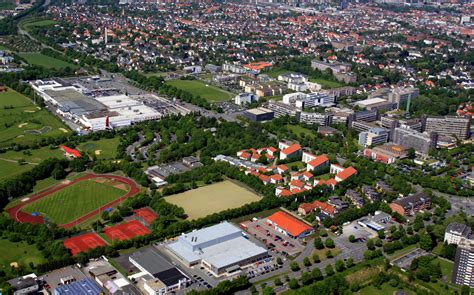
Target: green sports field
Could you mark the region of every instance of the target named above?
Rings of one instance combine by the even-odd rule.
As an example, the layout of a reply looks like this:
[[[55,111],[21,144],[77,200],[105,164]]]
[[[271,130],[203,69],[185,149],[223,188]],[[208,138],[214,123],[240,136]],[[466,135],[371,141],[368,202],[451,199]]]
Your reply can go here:
[[[171,80],[166,82],[166,83],[179,89],[187,91],[196,96],[200,96],[210,102],[216,102],[227,101],[233,98],[235,96],[229,92],[216,87],[211,85],[208,85],[203,82],[196,80]]]
[[[90,141],[83,143],[78,146],[79,150],[83,151],[92,156],[94,155],[99,159],[115,159],[117,152],[117,148],[121,140],[117,137],[116,138],[106,139],[102,139],[95,141]]]
[[[70,133],[70,130],[56,117],[47,110],[36,106],[25,96],[9,88],[8,91],[0,93],[0,147],[8,146],[12,143],[29,144],[36,140],[40,140],[44,137],[52,137]]]
[[[252,202],[259,201],[260,197],[256,194],[248,189],[233,182],[227,180],[188,191],[178,194],[169,196],[164,199],[168,202],[174,204],[183,208],[190,219],[195,219],[199,218],[228,209],[237,208]]]
[[[31,203],[22,208],[21,210],[29,213],[38,212],[46,216],[49,220],[59,224],[64,224],[74,220],[126,194],[130,188],[124,187],[126,189],[117,188],[109,179],[97,178],[82,181],[74,184],[63,189],[48,196]],[[97,182],[101,179],[106,182],[101,183]],[[125,184],[120,183],[121,186],[125,186]]]
[[[73,68],[77,68],[78,66],[71,63],[54,58],[40,53],[19,53],[19,55],[23,58],[30,64],[41,66],[49,69],[54,68],[59,69],[68,67]]]

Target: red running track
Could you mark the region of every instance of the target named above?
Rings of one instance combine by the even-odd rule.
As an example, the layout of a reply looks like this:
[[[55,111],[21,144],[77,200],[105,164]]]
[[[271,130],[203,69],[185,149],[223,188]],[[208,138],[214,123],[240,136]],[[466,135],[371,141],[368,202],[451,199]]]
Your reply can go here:
[[[29,197],[28,200],[7,210],[8,214],[16,221],[22,223],[31,223],[36,224],[45,222],[42,216],[32,216],[31,214],[21,211],[24,206],[58,191],[66,187],[84,180],[95,178],[105,178],[119,181],[128,185],[129,185],[130,189],[126,194],[82,216],[75,220],[65,224],[59,225],[62,227],[68,229],[88,219],[102,211],[121,202],[127,198],[136,194],[139,192],[139,186],[132,180],[125,177],[114,175],[107,175],[87,174],[71,181],[68,183],[62,183],[51,187]]]

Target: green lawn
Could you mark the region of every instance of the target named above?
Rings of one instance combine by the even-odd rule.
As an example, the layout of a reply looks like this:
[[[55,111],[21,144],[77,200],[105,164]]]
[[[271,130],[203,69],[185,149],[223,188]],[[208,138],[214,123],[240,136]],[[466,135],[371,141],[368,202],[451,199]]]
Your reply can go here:
[[[44,137],[49,137],[62,135],[70,132],[64,124],[56,117],[47,110],[33,105],[30,99],[12,89],[8,89],[8,91],[0,93],[0,147],[8,146],[13,143],[24,144],[29,144]]]
[[[0,159],[17,161],[22,159],[29,163],[38,164],[44,160],[50,158],[63,158],[63,152],[58,148],[52,149],[49,147],[44,147],[37,149],[30,149],[22,151],[8,151],[4,153],[0,153]]]
[[[28,30],[29,29],[33,27],[44,27],[53,25],[58,23],[56,21],[49,19],[45,19],[47,20],[40,20],[29,22],[24,23],[23,27]]]
[[[227,101],[233,98],[235,96],[229,92],[216,87],[211,85],[208,85],[200,81],[196,80],[171,80],[166,82],[166,83],[179,89],[187,91],[196,96],[200,96],[210,102],[216,102]]]
[[[77,68],[78,66],[71,63],[54,58],[40,53],[19,53],[19,55],[23,58],[30,64],[41,66],[49,69],[56,68],[56,69],[60,69],[68,67],[73,68]]]
[[[38,249],[33,245],[29,245],[25,242],[13,243],[6,239],[0,239],[0,269],[4,270],[7,274],[10,270],[10,263],[15,262],[24,267],[28,270],[30,270],[29,263],[31,262],[35,265],[44,262],[44,258]]]
[[[20,165],[17,163],[8,161],[1,159],[2,155],[1,153],[0,155],[0,181],[2,181],[18,175],[24,172],[31,170],[34,166],[35,165],[24,164],[26,165]]]
[[[269,77],[277,79],[279,75],[281,75],[291,73],[295,73],[292,71],[283,69],[275,68],[268,71],[263,72],[263,74],[267,74]]]
[[[338,82],[326,80],[324,79],[309,78],[310,82],[317,83],[322,85],[322,88],[327,89],[335,88],[339,87],[344,86],[343,84]]]
[[[117,138],[106,139],[102,139],[95,141],[91,141],[83,143],[79,145],[79,150],[84,151],[91,156],[95,155],[98,159],[115,159],[117,152],[117,148],[120,142],[120,138],[116,137]]]
[[[288,124],[284,126],[293,133],[298,136],[302,136],[300,135],[303,134],[312,138],[316,137],[315,136],[315,132],[309,129],[303,127],[299,125],[294,125]]]
[[[97,182],[93,179],[79,182],[63,189],[49,196],[32,203],[25,206],[22,210],[29,213],[38,212],[42,213],[52,221],[58,224],[64,224],[74,220],[99,207],[118,198],[126,193],[126,191],[101,183]]]
[[[306,164],[301,161],[296,161],[294,162],[288,163],[286,164],[288,167],[290,171],[295,171],[291,168],[295,167],[299,170],[300,170],[306,167]]]
[[[360,290],[358,294],[365,295],[390,295],[394,294],[398,289],[399,288],[395,288],[386,283],[381,286],[381,290],[371,285],[368,286]],[[405,294],[412,294],[409,292],[405,291]]]

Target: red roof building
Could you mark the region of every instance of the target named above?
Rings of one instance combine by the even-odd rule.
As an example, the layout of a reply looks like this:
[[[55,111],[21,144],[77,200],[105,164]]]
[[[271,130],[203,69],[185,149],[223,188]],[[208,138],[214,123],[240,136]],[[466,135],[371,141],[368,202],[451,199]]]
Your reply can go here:
[[[319,156],[318,156],[314,159],[308,162],[307,165],[307,171],[313,171],[329,165],[329,158],[327,157],[328,156],[324,154]]]
[[[287,148],[283,149],[280,153],[280,159],[282,160],[298,156],[301,152],[301,146],[298,144],[292,144]]]
[[[64,145],[60,145],[59,147],[64,151],[67,157],[77,158],[81,156],[80,152],[78,150],[70,148]]]
[[[310,226],[305,223],[286,213],[281,211],[280,211],[273,214],[267,218],[268,224],[274,226],[275,230],[279,231],[293,238],[299,238],[304,237],[312,233],[314,229]]]
[[[351,166],[336,174],[335,179],[338,182],[344,181],[345,180],[356,174],[357,174],[357,170]]]

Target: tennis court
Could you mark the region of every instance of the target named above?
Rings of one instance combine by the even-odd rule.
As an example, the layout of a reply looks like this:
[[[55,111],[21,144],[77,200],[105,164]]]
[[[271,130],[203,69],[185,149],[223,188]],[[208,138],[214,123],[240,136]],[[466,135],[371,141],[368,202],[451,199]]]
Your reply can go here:
[[[65,247],[70,250],[71,254],[74,256],[81,252],[85,252],[91,249],[98,247],[102,247],[107,245],[105,241],[98,235],[95,233],[91,232],[72,237],[67,239],[63,242]]]

